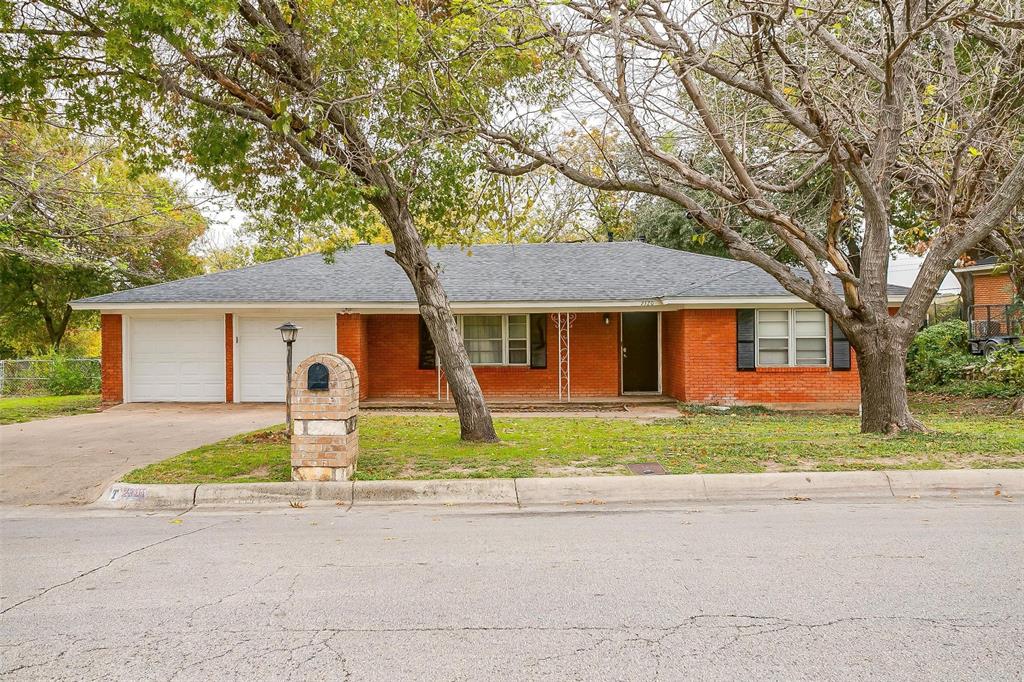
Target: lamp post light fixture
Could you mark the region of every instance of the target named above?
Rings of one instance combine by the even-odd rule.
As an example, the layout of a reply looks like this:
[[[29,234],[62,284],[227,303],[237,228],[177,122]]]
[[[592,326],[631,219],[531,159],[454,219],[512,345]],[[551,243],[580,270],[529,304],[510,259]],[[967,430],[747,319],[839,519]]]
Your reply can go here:
[[[292,371],[292,345],[296,340],[298,331],[302,328],[291,322],[287,322],[276,328],[280,331],[283,341],[287,347],[286,374],[285,392],[286,414],[286,435],[290,438],[292,430],[291,413],[291,393],[290,386]]]

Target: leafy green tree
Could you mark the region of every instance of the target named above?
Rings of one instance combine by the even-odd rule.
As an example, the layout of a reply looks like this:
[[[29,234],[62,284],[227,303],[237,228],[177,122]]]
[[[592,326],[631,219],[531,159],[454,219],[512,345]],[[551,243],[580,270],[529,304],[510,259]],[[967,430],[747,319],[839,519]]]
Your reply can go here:
[[[69,301],[116,289],[190,276],[200,271],[198,259],[188,251],[191,244],[206,230],[206,223],[180,185],[153,174],[136,175],[110,140],[90,139],[63,129],[4,121],[0,126],[0,326],[8,352],[21,354],[60,350],[67,331],[76,324],[95,325],[95,314],[72,312]]]
[[[636,231],[644,236],[649,242],[663,247],[721,257],[731,257],[725,245],[713,234],[702,228],[687,212],[676,205],[662,200],[648,201],[638,213]]]
[[[48,116],[58,111],[82,125],[105,124],[136,143],[138,161],[156,165],[174,160],[186,163],[218,189],[235,192],[243,208],[257,207],[314,226],[346,225],[358,233],[381,220],[392,234],[395,260],[408,275],[454,396],[465,440],[497,440],[493,425],[426,243],[461,241],[467,205],[476,200],[467,183],[477,169],[471,151],[472,127],[456,113],[490,111],[490,92],[538,70],[544,57],[521,43],[530,27],[522,23],[525,15],[473,0],[438,2],[291,0],[157,0],[141,3],[130,0],[50,0],[45,4],[4,2],[8,32],[0,50],[0,90],[17,108]]]

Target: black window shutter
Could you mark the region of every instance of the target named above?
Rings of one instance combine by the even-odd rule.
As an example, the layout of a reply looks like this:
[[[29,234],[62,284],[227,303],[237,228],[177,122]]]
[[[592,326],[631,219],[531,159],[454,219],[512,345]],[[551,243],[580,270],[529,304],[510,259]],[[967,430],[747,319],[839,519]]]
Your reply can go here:
[[[737,309],[736,323],[737,327],[737,371],[752,371],[756,370],[755,347],[755,309]]]
[[[436,369],[436,353],[434,344],[431,336],[423,318],[418,316],[419,324],[419,369]]]
[[[547,314],[529,314],[531,352],[530,367],[537,369],[545,369],[547,365],[546,334],[547,322]]]
[[[842,330],[837,323],[833,320],[831,325],[832,333],[832,347],[831,351],[832,363],[832,369],[836,371],[849,371],[851,368],[851,356],[850,343]]]

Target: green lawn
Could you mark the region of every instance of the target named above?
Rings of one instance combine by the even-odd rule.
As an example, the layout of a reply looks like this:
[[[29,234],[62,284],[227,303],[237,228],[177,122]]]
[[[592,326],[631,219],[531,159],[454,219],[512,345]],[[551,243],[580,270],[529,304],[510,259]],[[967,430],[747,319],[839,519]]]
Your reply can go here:
[[[5,398],[0,399],[0,424],[6,424],[19,423],[42,419],[98,411],[100,404],[100,395],[72,395],[70,396],[52,396]]]
[[[628,473],[625,464],[658,461],[671,473],[839,470],[904,468],[1024,467],[1024,418],[1004,416],[1005,404],[995,401],[946,401],[929,398],[914,405],[933,433],[894,437],[859,435],[857,417],[836,415],[767,413],[751,409],[724,414],[697,409],[685,410],[679,418],[643,423],[630,420],[558,417],[497,419],[495,423],[503,442],[491,445],[470,445],[459,442],[456,418],[427,415],[397,417],[363,414],[360,419],[361,448],[357,479],[511,477]],[[139,483],[171,483],[288,481],[289,457],[281,426],[224,440],[132,472],[124,480]]]

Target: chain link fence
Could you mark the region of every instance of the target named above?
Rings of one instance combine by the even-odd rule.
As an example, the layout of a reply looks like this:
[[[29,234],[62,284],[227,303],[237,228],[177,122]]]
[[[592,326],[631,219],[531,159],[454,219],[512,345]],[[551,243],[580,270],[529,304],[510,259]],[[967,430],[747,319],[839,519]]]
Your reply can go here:
[[[101,379],[100,359],[96,358],[71,358],[60,356],[53,357],[0,360],[0,397],[86,394],[99,392]]]

